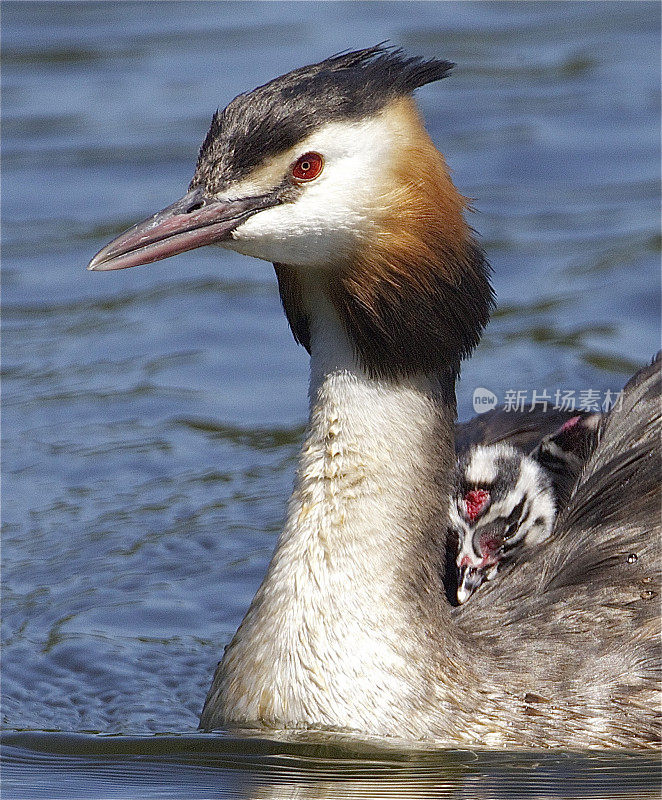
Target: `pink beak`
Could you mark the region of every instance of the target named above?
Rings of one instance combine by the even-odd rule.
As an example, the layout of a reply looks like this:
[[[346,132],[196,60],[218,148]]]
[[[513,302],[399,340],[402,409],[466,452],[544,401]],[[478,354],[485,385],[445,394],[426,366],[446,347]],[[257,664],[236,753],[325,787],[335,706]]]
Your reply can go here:
[[[125,231],[96,254],[87,267],[88,270],[99,271],[117,270],[150,263],[199,247],[229,239],[235,228],[252,215],[279,202],[274,194],[222,201],[208,199],[199,187],[190,191],[178,201]]]

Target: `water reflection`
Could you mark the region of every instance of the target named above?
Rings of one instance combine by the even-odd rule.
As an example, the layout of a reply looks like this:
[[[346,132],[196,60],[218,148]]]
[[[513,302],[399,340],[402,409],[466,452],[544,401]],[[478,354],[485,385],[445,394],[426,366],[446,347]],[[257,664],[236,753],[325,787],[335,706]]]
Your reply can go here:
[[[655,757],[629,753],[511,752],[479,752],[452,750],[411,752],[383,744],[333,738],[320,742],[285,742],[254,737],[238,738],[216,735],[140,737],[118,737],[17,733],[3,736],[5,762],[4,787],[14,798],[74,798],[82,796],[131,796],[132,788],[145,798],[182,798],[182,786],[186,786],[186,797],[241,798],[263,800],[279,798],[404,800],[423,798],[482,800],[569,800],[573,798],[641,800],[659,797],[659,762]],[[19,780],[21,763],[25,759],[55,778],[46,795],[36,787],[22,793]],[[95,794],[103,786],[103,795]]]

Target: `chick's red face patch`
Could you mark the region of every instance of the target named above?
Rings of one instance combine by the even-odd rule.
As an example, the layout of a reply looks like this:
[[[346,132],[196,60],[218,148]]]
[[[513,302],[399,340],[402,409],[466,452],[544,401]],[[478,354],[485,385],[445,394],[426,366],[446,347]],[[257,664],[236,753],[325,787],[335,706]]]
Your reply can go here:
[[[488,491],[481,489],[476,490],[471,490],[466,493],[464,497],[465,515],[468,520],[473,523],[486,509],[490,501],[490,495]]]

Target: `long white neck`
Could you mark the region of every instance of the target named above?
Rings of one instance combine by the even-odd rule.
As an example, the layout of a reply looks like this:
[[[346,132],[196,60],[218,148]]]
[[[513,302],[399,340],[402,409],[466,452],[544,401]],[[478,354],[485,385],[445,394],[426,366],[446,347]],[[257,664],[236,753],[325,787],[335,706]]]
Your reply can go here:
[[[309,289],[316,312],[311,317],[310,425],[302,452],[286,522],[266,576],[216,675],[201,723],[256,724],[278,727],[325,726],[397,735],[403,733],[403,714],[410,734],[421,735],[429,721],[412,713],[412,697],[417,703],[438,691],[439,675],[431,672],[430,664],[444,654],[444,643],[427,639],[429,630],[443,630],[448,613],[442,586],[443,552],[448,491],[445,479],[451,470],[454,406],[444,401],[453,390],[434,377],[416,376],[396,381],[370,378],[357,361],[350,342],[329,303]]]

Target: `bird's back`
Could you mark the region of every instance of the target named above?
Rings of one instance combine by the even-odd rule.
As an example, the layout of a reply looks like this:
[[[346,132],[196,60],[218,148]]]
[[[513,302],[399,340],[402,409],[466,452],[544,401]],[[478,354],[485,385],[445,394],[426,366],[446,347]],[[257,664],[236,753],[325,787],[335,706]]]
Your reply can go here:
[[[527,707],[532,726],[539,717],[546,726],[564,728],[577,721],[577,745],[582,745],[581,737],[604,738],[605,745],[627,744],[635,731],[641,739],[659,739],[660,697],[654,693],[660,677],[660,601],[661,555],[660,522],[660,355],[650,366],[640,371],[625,387],[621,403],[603,420],[595,449],[585,465],[567,506],[559,515],[552,538],[492,584],[487,586],[454,612],[458,624],[490,657],[485,659],[486,681],[497,679],[530,700]]]

